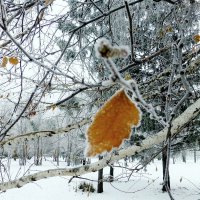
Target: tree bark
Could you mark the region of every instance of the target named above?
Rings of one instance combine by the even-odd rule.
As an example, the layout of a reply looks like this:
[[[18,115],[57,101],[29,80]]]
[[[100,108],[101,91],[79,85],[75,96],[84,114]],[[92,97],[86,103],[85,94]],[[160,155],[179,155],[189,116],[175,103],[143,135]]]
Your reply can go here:
[[[162,191],[165,192],[167,191],[166,186],[170,189],[170,180],[169,171],[166,173],[168,173],[168,177],[167,180],[164,180],[165,179],[166,169],[168,170],[167,163],[167,146],[163,148],[162,155],[162,161],[163,173],[163,181],[165,181],[165,182],[162,188]]]
[[[112,165],[110,167],[110,172],[109,181],[112,182],[114,181],[114,169]]]
[[[185,164],[186,162],[186,151],[182,151],[182,160]]]
[[[103,193],[103,168],[99,170],[98,173],[98,182],[97,189],[97,193]],[[99,160],[103,159],[103,156],[99,156]]]
[[[110,164],[127,156],[137,155],[140,152],[148,149],[152,147],[165,141],[168,131],[168,127],[164,128],[164,129],[150,137],[148,137],[142,141],[141,146],[138,146],[134,145],[125,149],[119,150],[117,155],[113,155],[112,157],[109,155],[105,157],[97,162],[90,164],[86,166],[82,166],[73,168],[68,168],[52,169],[40,172],[22,177],[17,180],[5,182],[0,184],[0,191],[5,191],[8,189],[21,187],[26,184],[29,183],[49,177],[62,176],[76,176],[86,174],[88,173],[97,171],[107,166],[109,161]],[[188,124],[200,114],[200,97],[197,101],[190,106],[180,115],[175,119],[172,122],[171,134],[172,138],[183,130],[187,125]]]

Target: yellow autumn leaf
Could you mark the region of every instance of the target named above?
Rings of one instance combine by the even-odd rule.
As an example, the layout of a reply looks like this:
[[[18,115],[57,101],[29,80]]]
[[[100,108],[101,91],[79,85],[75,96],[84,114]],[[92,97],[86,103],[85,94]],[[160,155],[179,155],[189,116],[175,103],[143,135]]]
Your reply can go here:
[[[124,139],[129,139],[131,132],[131,128],[134,126],[139,126],[141,118],[141,114],[139,108],[130,99],[127,95],[124,90],[120,90],[107,101],[103,106],[96,114],[93,121],[88,130],[87,133],[88,148],[86,152],[87,156],[95,156],[104,152],[109,152],[114,148],[119,147],[122,143]]]
[[[194,34],[193,39],[196,43],[200,42],[200,35],[195,35]]]
[[[17,57],[10,57],[9,60],[10,64],[15,65],[16,65],[20,62],[19,61]]]
[[[8,62],[8,59],[5,55],[2,60],[1,66],[4,67],[6,67]]]

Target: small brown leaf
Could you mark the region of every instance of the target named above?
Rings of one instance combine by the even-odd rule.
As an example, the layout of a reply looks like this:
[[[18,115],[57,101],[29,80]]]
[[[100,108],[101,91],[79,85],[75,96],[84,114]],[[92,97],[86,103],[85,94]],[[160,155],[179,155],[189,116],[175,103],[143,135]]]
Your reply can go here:
[[[160,28],[158,35],[159,33],[159,38],[163,38],[165,35],[165,31],[161,29]]]
[[[6,67],[8,62],[8,59],[5,55],[2,60],[1,66],[4,67]]]
[[[36,111],[32,110],[34,111],[29,112],[28,116],[30,116],[31,117],[36,115]]]
[[[19,61],[17,57],[10,57],[9,60],[10,63],[14,65],[16,65],[20,62]]]
[[[165,33],[173,32],[173,30],[172,26],[167,26],[165,30],[167,32]]]
[[[103,38],[99,40],[96,46],[98,48],[96,49],[99,56],[106,58],[114,58],[127,57],[129,53],[128,52],[128,48],[124,46],[112,46],[109,41]]]
[[[118,147],[122,144],[123,140],[129,138],[131,131],[131,127],[140,125],[141,116],[139,108],[131,101],[127,95],[124,90],[120,90],[107,101],[103,106],[96,114],[93,121],[88,130],[87,134],[87,138],[89,145],[87,151],[87,156],[94,156],[102,153],[107,151],[111,151],[113,148]]]
[[[125,75],[124,79],[127,80],[131,80],[132,78],[130,74],[131,73],[126,72]]]
[[[193,39],[196,43],[200,42],[200,35],[195,35],[194,34]]]
[[[46,6],[51,5],[53,2],[54,1],[56,0],[45,0],[45,2]]]
[[[54,104],[52,106],[51,104],[51,109],[54,111],[57,106]]]

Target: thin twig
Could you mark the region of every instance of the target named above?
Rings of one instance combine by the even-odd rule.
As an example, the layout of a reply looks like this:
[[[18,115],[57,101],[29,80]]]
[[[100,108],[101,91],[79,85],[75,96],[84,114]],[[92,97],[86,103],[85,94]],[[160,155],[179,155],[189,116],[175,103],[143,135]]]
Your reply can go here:
[[[129,22],[129,32],[131,44],[131,60],[134,61],[135,60],[134,49],[133,33],[132,17],[130,11],[129,5],[127,1],[124,1],[128,16]]]

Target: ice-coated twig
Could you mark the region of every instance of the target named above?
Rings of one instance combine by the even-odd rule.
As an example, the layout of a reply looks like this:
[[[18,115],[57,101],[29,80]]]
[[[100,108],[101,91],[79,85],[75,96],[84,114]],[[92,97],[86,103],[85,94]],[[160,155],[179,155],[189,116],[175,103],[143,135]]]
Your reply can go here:
[[[4,30],[8,29],[7,28],[7,19],[6,8],[3,0],[0,0],[0,27]]]
[[[185,88],[186,92],[185,94],[177,104],[174,108],[173,111],[174,114],[175,112],[179,107],[187,98],[191,93],[192,95],[191,89],[190,91],[190,86],[186,78],[185,72],[182,67],[182,50],[181,45],[182,43],[181,40],[177,46],[177,50],[178,68],[180,75],[183,86]]]
[[[110,80],[115,83],[118,83],[133,93],[133,97],[146,111],[150,113],[151,118],[153,118],[156,120],[165,127],[167,124],[162,117],[158,116],[155,110],[152,105],[147,103],[142,97],[142,95],[141,95],[137,84],[134,80],[128,81],[123,78],[117,69],[116,65],[115,64],[112,60],[112,58],[120,57],[124,57],[128,56],[129,52],[128,48],[124,46],[114,47],[110,44],[108,40],[107,40],[103,38],[102,39],[98,41],[95,47],[96,47],[96,53],[98,57],[103,58],[104,61],[107,67],[111,72]]]
[[[13,145],[18,143],[18,142],[26,140],[29,141],[37,137],[52,137],[54,135],[60,135],[68,133],[71,131],[81,127],[91,122],[91,120],[90,118],[86,118],[82,120],[71,124],[69,124],[65,127],[61,128],[58,129],[53,131],[43,130],[34,132],[30,132],[22,135],[18,135],[4,139],[3,141],[0,141],[0,147],[3,147],[5,145]]]
[[[134,145],[129,147],[125,149],[120,150],[117,155],[112,155],[110,158],[110,155],[105,156],[102,160],[96,162],[88,165],[70,168],[52,169],[25,176],[20,178],[19,179],[8,182],[4,182],[0,184],[0,191],[5,191],[12,188],[19,188],[28,183],[35,182],[35,181],[50,177],[61,176],[77,176],[85,174],[90,172],[94,172],[107,166],[109,160],[109,164],[117,161],[127,156],[130,156],[135,155],[142,151],[150,148],[164,141],[165,141],[168,130],[168,127],[165,127],[165,128],[151,137],[149,137],[142,141],[141,146],[138,146]],[[199,98],[196,102],[191,105],[180,115],[175,119],[172,121],[171,136],[178,135],[176,134],[181,133],[181,131],[185,126],[187,124],[190,122],[200,114],[200,100]]]
[[[128,15],[129,25],[129,32],[130,36],[131,50],[131,60],[133,60],[134,62],[135,58],[134,51],[134,47],[133,32],[133,26],[132,17],[130,11],[129,5],[127,1],[124,1],[126,9]]]
[[[123,58],[128,56],[129,54],[129,48],[126,46],[112,46],[108,40],[104,38],[102,38],[98,40],[95,46],[96,56],[100,58],[121,58],[119,57]]]
[[[136,97],[137,98],[135,98],[138,102],[146,111],[150,113],[150,116],[151,118],[156,120],[165,127],[166,125],[167,127],[167,124],[161,116],[158,116],[154,108],[151,104],[145,103],[147,102],[143,99],[141,94],[140,93],[137,83],[135,81],[131,81],[131,87],[132,85],[131,90],[134,94],[135,92]]]
[[[165,109],[166,121],[169,122],[170,120],[170,115],[169,106],[171,99],[172,90],[172,86],[175,74],[175,69],[176,69],[174,65],[172,63],[171,68],[171,74],[169,82],[168,89],[166,97]]]
[[[164,189],[168,192],[170,199],[173,199],[173,197],[171,194],[169,186],[169,166],[170,162],[171,144],[171,132],[172,120],[174,116],[174,114],[169,112],[171,111],[169,110],[170,106],[169,107],[171,100],[172,89],[173,81],[175,76],[176,62],[176,56],[174,52],[174,58],[173,63],[171,66],[171,72],[172,72],[169,80],[168,91],[167,91],[165,107],[165,112],[166,120],[168,124],[168,130],[165,143],[164,145],[164,149],[162,150],[166,151],[166,166],[162,166],[165,167],[165,173],[163,179],[163,192],[164,190]]]

